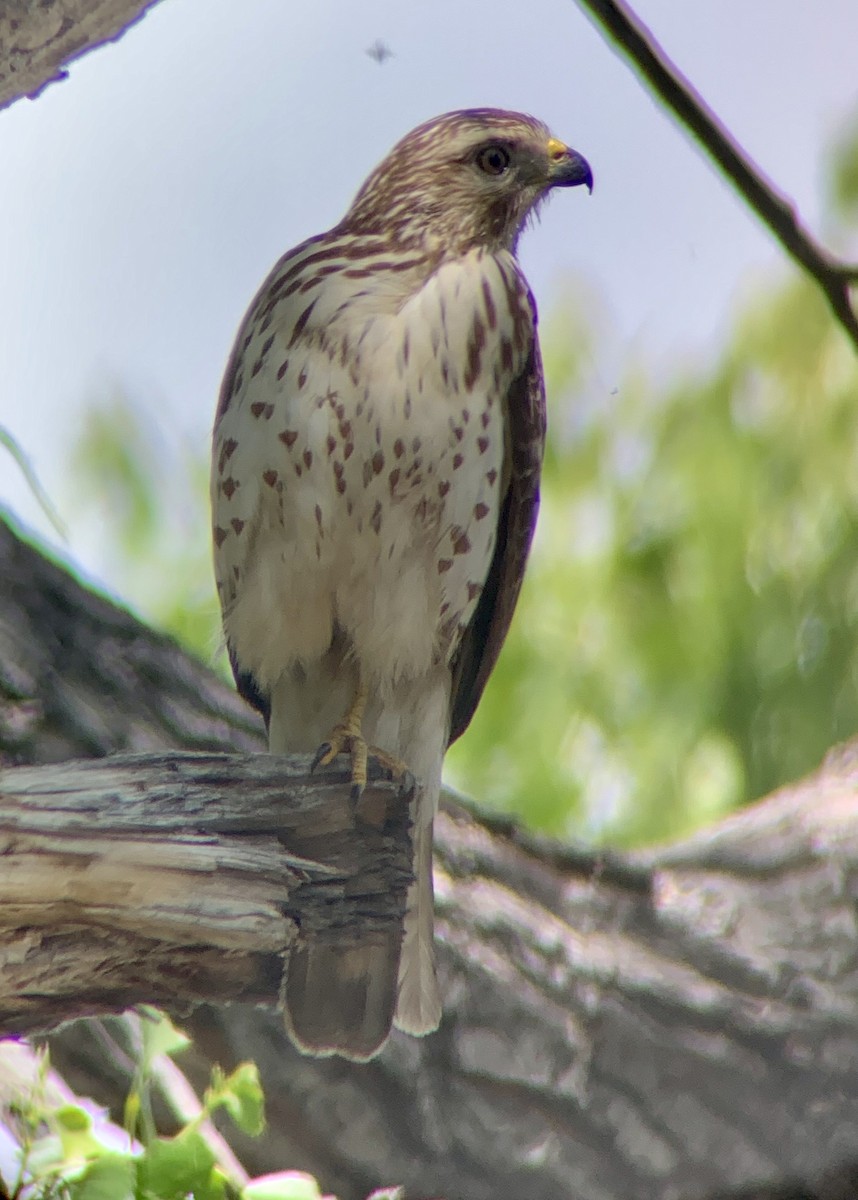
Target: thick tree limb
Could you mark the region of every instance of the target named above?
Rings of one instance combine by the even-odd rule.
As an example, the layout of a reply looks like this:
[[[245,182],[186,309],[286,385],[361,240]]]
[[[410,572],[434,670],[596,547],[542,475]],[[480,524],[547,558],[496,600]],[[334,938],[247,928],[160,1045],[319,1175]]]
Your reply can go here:
[[[449,799],[438,821],[436,870],[438,945],[446,1017],[438,1034],[423,1041],[396,1036],[379,1059],[366,1065],[304,1059],[288,1045],[278,1013],[245,1003],[199,1005],[184,1023],[196,1041],[183,1067],[201,1088],[213,1062],[259,1061],[268,1100],[269,1133],[258,1142],[229,1138],[251,1173],[293,1167],[312,1171],[344,1200],[363,1197],[380,1183],[405,1182],[410,1200],[421,1197],[622,1200],[819,1197],[847,1200],[858,1174],[858,749],[834,755],[821,773],[681,845],[634,857],[590,853],[529,837],[508,821],[481,817]],[[153,751],[184,740],[198,752],[183,764],[211,779],[212,759],[198,755],[202,745],[255,740],[255,725],[222,684],[171,645],[79,585],[0,526],[0,746],[22,761],[125,750],[143,741]],[[247,807],[226,789],[220,810],[202,809],[185,783],[183,804],[167,785],[154,793],[147,833],[165,841],[161,820],[197,831],[188,856],[226,844],[243,822],[253,853],[227,859],[229,874],[200,886],[202,924],[224,939],[229,926],[206,915],[260,893],[258,928],[281,936],[274,890],[304,869],[275,845],[271,820],[282,826],[275,762],[258,760],[269,790]],[[73,1086],[121,1109],[129,1065],[111,1049],[123,1035],[120,1021],[77,1022],[51,1038],[52,1056]],[[281,967],[275,951],[227,946],[215,993],[263,995]],[[143,959],[135,980],[158,974],[172,1001],[183,987],[165,952],[154,973]],[[238,802],[243,814],[230,831],[202,820]],[[58,940],[57,974],[71,963],[69,938]],[[187,997],[201,992],[199,959],[192,961]],[[32,942],[45,965],[51,944],[36,927]],[[257,966],[240,985],[232,959]],[[78,833],[94,842],[92,818]]]
[[[350,781],[342,770],[309,777],[304,762],[269,757],[179,754],[117,757],[50,767],[0,769],[0,1034],[32,1032],[77,1016],[116,1012],[144,1001],[186,1013],[190,1002],[212,1000],[277,1004],[292,942],[303,932],[335,927],[347,941],[353,929],[401,921],[409,878],[408,795],[389,784],[371,784],[361,801],[358,820],[349,799]]]
[[[0,517],[0,762],[52,763],[78,757],[100,757],[107,754],[152,752],[180,747],[192,751],[255,751],[266,747],[261,719],[229,688],[202,665],[182,653],[173,640],[146,629],[126,611],[96,593],[84,591],[67,572],[20,540]]]
[[[0,110],[22,97],[35,98],[48,84],[66,78],[68,64],[82,54],[122,35],[126,29],[140,19],[156,0],[38,0],[6,0],[0,8]]]
[[[858,264],[842,264],[813,238],[801,223],[792,204],[764,176],[631,9],[621,0],[577,0],[611,44],[619,48],[633,64],[648,86],[689,131],[792,258],[814,279],[824,294],[837,320],[858,351],[858,322],[850,288],[858,282]]]

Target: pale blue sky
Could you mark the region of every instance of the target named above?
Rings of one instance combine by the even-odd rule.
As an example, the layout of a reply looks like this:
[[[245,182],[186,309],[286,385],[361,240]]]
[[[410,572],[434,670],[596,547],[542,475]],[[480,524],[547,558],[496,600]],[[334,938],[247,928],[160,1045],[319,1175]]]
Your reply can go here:
[[[167,443],[205,449],[220,375],[236,325],[262,277],[282,250],[337,221],[366,173],[398,138],[421,119],[455,107],[493,105],[532,111],[590,160],[597,181],[594,195],[561,193],[523,243],[521,254],[545,316],[572,277],[599,293],[615,336],[592,371],[609,392],[629,348],[654,362],[683,349],[705,351],[725,335],[730,313],[752,279],[779,268],[781,253],[571,0],[304,0],[165,0],[124,38],[76,63],[68,80],[0,114],[0,359],[3,363],[0,421],[19,440],[61,510],[69,493],[62,466],[81,408],[114,379],[148,405]],[[844,117],[858,102],[856,0],[637,0],[639,14],[722,118],[813,227],[821,221],[825,152]],[[10,460],[0,453],[0,500],[49,538],[54,538]],[[72,519],[67,553],[110,584],[94,523]],[[395,55],[380,67],[364,51],[378,37]]]

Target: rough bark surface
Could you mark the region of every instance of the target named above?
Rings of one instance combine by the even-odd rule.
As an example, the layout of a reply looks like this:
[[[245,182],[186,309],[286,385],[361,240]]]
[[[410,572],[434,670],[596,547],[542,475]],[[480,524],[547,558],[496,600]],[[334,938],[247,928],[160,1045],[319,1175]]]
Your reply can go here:
[[[82,54],[122,35],[128,27],[140,19],[156,0],[8,0],[0,4],[0,110],[22,97],[35,98],[47,85],[65,78],[68,65]]]
[[[350,782],[345,767],[310,777],[305,762],[262,755],[242,756],[175,754],[118,756],[39,767],[0,769],[0,1034],[35,1032],[76,1016],[115,1012],[143,1002],[185,1010],[191,1000],[245,1001],[277,1005],[288,969],[290,947],[300,936],[334,928],[345,943],[359,930],[401,922],[411,875],[407,817],[411,788],[371,782],[356,811],[349,799]]]
[[[680,845],[638,855],[590,854],[525,835],[511,823],[481,816],[450,801],[439,818],[436,869],[438,941],[446,1017],[438,1034],[421,1041],[396,1035],[378,1061],[365,1065],[304,1059],[290,1048],[276,1012],[245,1004],[197,1006],[185,1021],[197,1041],[186,1070],[201,1084],[212,1061],[258,1060],[268,1096],[269,1133],[258,1142],[238,1142],[239,1154],[253,1173],[288,1166],[310,1170],[343,1198],[362,1197],[381,1183],[404,1182],[413,1197],[629,1200],[656,1198],[854,1196],[858,1155],[858,751],[847,747],[833,755],[818,775]],[[77,582],[0,525],[0,753],[20,763],[146,750],[260,747],[259,727],[226,686],[168,642]],[[128,1082],[127,1064],[111,1047],[122,1038],[119,1020],[74,1023],[51,1037],[53,1057],[75,1087],[117,1106]],[[258,873],[246,862],[247,878],[266,876],[265,843]],[[247,813],[247,836],[259,837],[260,825]],[[218,998],[231,979],[226,962]],[[164,814],[150,821],[159,838]]]

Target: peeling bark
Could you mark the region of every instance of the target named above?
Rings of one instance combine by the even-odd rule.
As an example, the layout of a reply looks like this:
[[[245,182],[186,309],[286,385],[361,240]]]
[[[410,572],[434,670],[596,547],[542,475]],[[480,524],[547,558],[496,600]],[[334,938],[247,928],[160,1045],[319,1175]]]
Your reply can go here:
[[[355,931],[402,921],[409,879],[408,790],[381,783],[370,784],[356,813],[349,799],[350,780],[342,769],[309,776],[306,763],[266,756],[176,755],[122,756],[0,772],[0,1035],[33,1032],[77,1016],[116,1012],[142,1002],[185,1012],[192,1001],[213,1000],[278,1004],[292,944],[302,935],[334,926],[346,941]]]

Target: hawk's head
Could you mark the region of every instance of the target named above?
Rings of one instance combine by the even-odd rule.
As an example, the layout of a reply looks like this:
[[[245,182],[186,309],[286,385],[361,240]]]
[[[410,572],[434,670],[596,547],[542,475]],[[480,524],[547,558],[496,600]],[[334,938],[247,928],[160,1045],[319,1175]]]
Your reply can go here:
[[[419,245],[433,252],[460,254],[476,246],[513,249],[526,221],[553,187],[585,184],[592,190],[592,174],[586,159],[552,136],[545,124],[527,115],[492,109],[454,111],[420,125],[402,139],[364,182],[342,224],[343,231],[389,237],[399,245]]]

